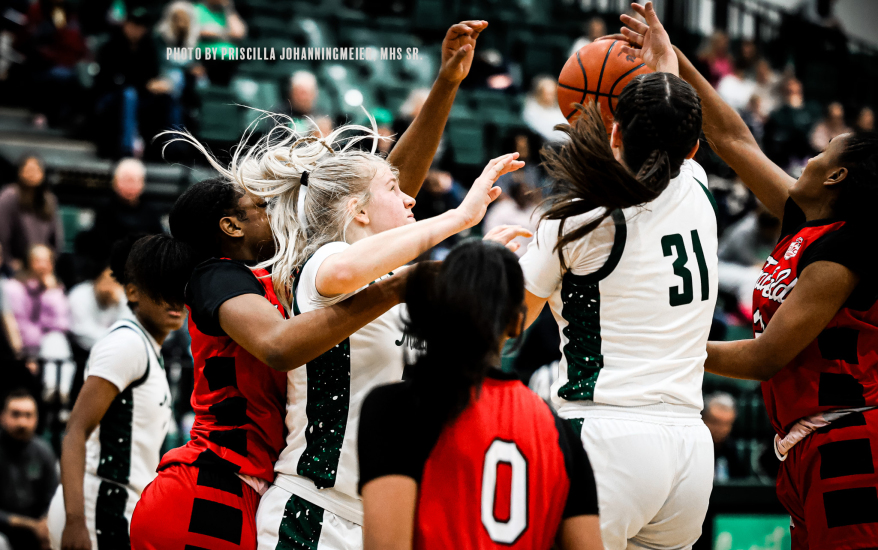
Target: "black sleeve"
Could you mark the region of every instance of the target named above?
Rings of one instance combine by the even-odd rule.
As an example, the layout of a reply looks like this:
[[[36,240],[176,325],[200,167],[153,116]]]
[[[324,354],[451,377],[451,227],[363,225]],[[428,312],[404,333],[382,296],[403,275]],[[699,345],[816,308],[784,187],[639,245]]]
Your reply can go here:
[[[799,274],[809,265],[815,262],[824,261],[836,263],[844,266],[860,276],[860,281],[844,306],[861,312],[870,309],[878,299],[878,287],[875,283],[873,274],[875,270],[874,261],[868,251],[868,246],[863,246],[861,235],[857,231],[846,224],[839,229],[820,237],[806,248],[798,265]]]
[[[596,483],[590,462],[579,437],[575,432],[569,420],[563,420],[553,413],[559,436],[559,444],[564,455],[567,474],[570,481],[570,486],[566,503],[563,514],[563,519],[584,515],[598,515],[598,507]]]
[[[189,281],[186,291],[186,302],[192,313],[192,319],[199,331],[210,336],[223,336],[226,334],[219,325],[218,314],[220,306],[229,299],[246,294],[255,294],[265,297],[265,289],[249,268],[238,261],[219,259],[211,259],[196,267]]]
[[[409,477],[420,483],[425,463],[441,431],[441,426],[434,426],[432,422],[418,421],[410,382],[400,382],[375,388],[366,398],[361,409],[358,438],[358,448],[360,476],[358,490],[371,480],[390,475],[401,475]]]
[[[794,202],[792,198],[790,198],[785,202],[784,213],[782,223],[780,239],[779,240],[797,231],[806,221],[806,216],[800,207]]]

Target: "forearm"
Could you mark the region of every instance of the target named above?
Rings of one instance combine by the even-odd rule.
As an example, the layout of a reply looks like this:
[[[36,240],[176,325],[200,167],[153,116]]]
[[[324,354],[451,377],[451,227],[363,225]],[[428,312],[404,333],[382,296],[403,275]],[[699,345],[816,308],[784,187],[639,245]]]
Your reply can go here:
[[[707,347],[708,356],[704,367],[707,372],[731,378],[766,381],[779,371],[784,366],[767,354],[761,353],[758,340],[752,339],[727,342],[708,342]]]
[[[66,514],[67,518],[84,518],[84,507],[83,484],[85,470],[86,436],[83,430],[74,426],[69,428],[62,442],[61,469],[61,480]]]
[[[439,145],[459,85],[448,81],[440,77],[435,82],[422,109],[409,128],[402,135],[388,157],[388,161],[400,171],[400,189],[414,198],[421,188]]]
[[[380,282],[369,286],[351,297],[337,304],[306,313],[280,323],[274,333],[267,336],[266,340],[269,345],[252,350],[248,350],[275,370],[285,372],[303,365],[329,350],[369,323],[400,303],[401,283],[395,276]]]
[[[358,241],[343,251],[328,258],[320,267],[317,277],[317,289],[323,296],[331,296],[353,292],[415,259],[420,255],[442,241],[467,227],[467,223],[463,216],[454,209],[438,216],[370,236]]]

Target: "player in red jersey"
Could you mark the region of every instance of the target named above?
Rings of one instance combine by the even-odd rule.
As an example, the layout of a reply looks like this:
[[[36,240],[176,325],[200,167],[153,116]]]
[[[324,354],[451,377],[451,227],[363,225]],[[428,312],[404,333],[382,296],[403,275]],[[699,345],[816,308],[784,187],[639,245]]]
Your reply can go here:
[[[678,50],[682,77],[691,83],[702,98],[705,135],[718,154],[729,164],[769,210],[782,219],[782,236],[768,259],[754,291],[753,320],[755,340],[709,343],[705,370],[732,377],[761,380],[767,412],[775,430],[775,451],[782,462],[777,481],[778,497],[790,513],[794,549],[850,549],[875,547],[878,541],[878,381],[878,290],[871,278],[875,268],[873,256],[874,208],[878,194],[878,134],[844,134],[833,139],[825,151],[810,160],[797,181],[765,157],[740,116],[727,105]],[[671,48],[666,34],[660,36],[645,25],[623,15],[628,28],[622,31],[636,45],[656,55]]]
[[[286,371],[304,364],[328,350],[399,302],[400,279],[394,277],[374,285],[341,304],[287,320],[267,270],[251,270],[245,263],[254,263],[272,256],[274,245],[264,201],[230,184],[214,181],[189,190],[180,198],[170,218],[173,236],[191,244],[204,261],[196,268],[186,292],[196,373],[192,401],[196,416],[190,443],[165,455],[159,467],[159,476],[144,492],[132,519],[131,538],[133,549],[157,549],[193,547],[223,548],[256,548],[254,516],[260,497],[274,478],[273,464],[284,444],[283,416],[286,400]],[[422,110],[387,159],[399,170],[400,189],[414,196],[424,180],[440,140],[458,86],[468,73],[477,36],[488,24],[483,21],[470,21],[451,26],[443,42],[441,71]]]
[[[586,453],[568,422],[562,422],[538,396],[497,368],[504,341],[521,335],[525,312],[523,275],[516,256],[497,244],[472,241],[457,246],[440,265],[420,264],[409,278],[406,298],[409,314],[406,333],[427,350],[412,369],[412,380],[376,388],[367,398],[362,409],[359,435],[360,487],[364,502],[365,550],[387,549],[504,548],[548,549],[557,541],[563,549],[602,549],[595,482]]]

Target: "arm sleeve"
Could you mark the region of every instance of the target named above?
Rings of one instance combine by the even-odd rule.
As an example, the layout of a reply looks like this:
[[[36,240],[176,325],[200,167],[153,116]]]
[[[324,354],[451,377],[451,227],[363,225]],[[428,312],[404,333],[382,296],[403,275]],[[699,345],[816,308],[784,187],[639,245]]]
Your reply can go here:
[[[219,323],[218,314],[220,306],[226,301],[243,294],[255,294],[265,297],[265,289],[250,269],[244,264],[230,260],[213,259],[203,263],[196,268],[187,286],[186,301],[192,311],[192,319],[199,331],[210,336],[224,336],[225,334]]]
[[[544,299],[550,297],[560,283],[562,275],[560,259],[555,249],[557,241],[557,234],[560,221],[556,220],[544,220],[539,226],[533,239],[528,245],[526,252],[520,260],[520,265],[524,274],[525,288],[534,295]]]
[[[316,287],[316,278],[322,264],[328,257],[341,252],[351,246],[344,242],[332,242],[321,247],[307,260],[302,270],[296,292],[297,305],[300,312],[305,312],[330,306],[342,301],[355,293],[342,294],[330,297],[326,297],[320,294]]]
[[[810,264],[820,261],[826,261],[843,265],[864,279],[869,278],[874,271],[870,268],[872,261],[866,247],[861,246],[862,239],[858,233],[846,225],[837,230],[822,236],[806,248],[798,266],[799,274]],[[875,291],[863,292],[874,288],[871,282],[864,284],[862,280],[854,294],[859,297],[865,297],[865,293],[871,296],[875,296]]]
[[[555,415],[555,420],[559,435],[559,444],[564,455],[565,465],[570,484],[567,500],[562,517],[567,518],[584,515],[598,515],[597,490],[593,472],[587,455],[582,445],[579,435],[574,432],[569,420],[563,420]]]
[[[95,376],[105,379],[114,385],[120,392],[144,375],[148,366],[148,351],[143,337],[130,328],[117,328],[95,344],[89,356],[87,376]]]
[[[362,487],[371,480],[390,475],[403,475],[420,482],[426,458],[419,450],[425,447],[415,440],[430,430],[416,429],[412,420],[412,407],[405,404],[411,400],[406,398],[405,388],[409,385],[404,382],[380,387],[372,391],[365,400],[361,411],[358,438],[358,449],[360,476],[358,490],[362,492]]]

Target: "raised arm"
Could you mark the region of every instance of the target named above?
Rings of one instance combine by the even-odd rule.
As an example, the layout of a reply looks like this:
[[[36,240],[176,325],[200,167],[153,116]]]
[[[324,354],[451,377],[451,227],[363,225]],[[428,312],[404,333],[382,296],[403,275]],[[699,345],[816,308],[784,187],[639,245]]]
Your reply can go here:
[[[708,342],[705,371],[733,378],[760,380],[764,381],[770,379],[803,350],[819,335],[847,300],[859,281],[859,277],[847,268],[834,262],[819,261],[807,266],[799,278],[794,291],[790,293],[759,338],[729,342]]]
[[[488,205],[500,195],[501,190],[493,186],[499,176],[523,167],[524,163],[516,160],[519,153],[511,153],[490,161],[479,178],[475,182],[459,207],[432,218],[379,233],[359,240],[341,252],[328,257],[320,266],[316,278],[317,291],[327,297],[354,292],[373,281],[417,258],[421,254],[445,239],[463,230],[475,226],[484,216]]]
[[[475,44],[480,32],[488,26],[487,21],[465,21],[450,27],[442,44],[440,72],[422,109],[409,128],[403,134],[387,159],[398,169],[400,174],[400,189],[408,195],[415,197],[423,184],[437,149],[460,82],[467,76],[473,60]]]
[[[795,181],[763,153],[752,134],[738,113],[721,99],[719,95],[678,48],[673,47],[679,66],[679,76],[691,84],[701,98],[703,117],[703,129],[710,146],[738,175],[744,183],[775,216],[782,218],[785,204],[789,196],[789,189]],[[622,28],[622,34],[632,45],[622,51],[641,57],[650,68],[657,70],[656,64],[664,55],[664,47],[671,42],[663,40],[668,36],[662,28],[661,41],[649,23],[650,19],[658,20],[653,9],[645,24],[624,14],[620,19],[628,26]],[[645,10],[637,4],[631,4],[635,10]]]
[[[401,302],[407,276],[406,271],[374,284],[353,296],[337,304],[284,319],[273,305],[263,297],[253,294],[245,294],[226,301],[219,308],[219,324],[226,334],[255,357],[275,370],[286,372],[303,365],[327,351],[361,328]]]

